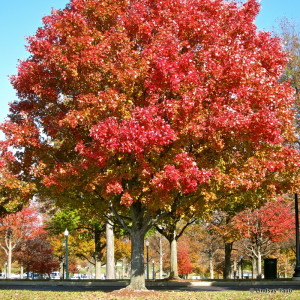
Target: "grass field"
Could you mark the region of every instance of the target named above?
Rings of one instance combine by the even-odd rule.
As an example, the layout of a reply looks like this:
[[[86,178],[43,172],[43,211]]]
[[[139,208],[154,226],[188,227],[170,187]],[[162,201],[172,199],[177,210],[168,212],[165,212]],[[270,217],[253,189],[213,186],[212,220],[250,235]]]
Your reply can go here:
[[[230,291],[204,292],[158,292],[154,294],[150,293],[145,296],[140,296],[138,291],[135,296],[126,297],[114,296],[108,293],[100,292],[62,292],[40,291],[16,290],[0,290],[0,299],[3,300],[65,300],[94,300],[101,299],[110,300],[117,299],[115,300],[126,299],[142,299],[153,300],[151,299],[175,300],[180,299],[193,300],[204,299],[202,300],[216,299],[220,300],[241,299],[289,299],[300,299],[300,291],[293,291],[289,293],[283,293],[279,291],[275,293],[261,293],[246,291]]]

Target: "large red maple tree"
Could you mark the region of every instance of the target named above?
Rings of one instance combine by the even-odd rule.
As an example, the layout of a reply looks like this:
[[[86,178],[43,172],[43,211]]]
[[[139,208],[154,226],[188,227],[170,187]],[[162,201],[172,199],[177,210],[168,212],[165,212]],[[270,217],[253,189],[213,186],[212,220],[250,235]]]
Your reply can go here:
[[[299,158],[296,151],[283,143],[293,140],[293,91],[287,83],[277,81],[287,60],[278,40],[266,32],[257,32],[254,20],[260,8],[256,0],[248,0],[242,5],[230,1],[212,0],[72,0],[64,10],[55,10],[43,19],[44,24],[28,41],[29,58],[19,64],[18,74],[12,77],[12,83],[18,93],[19,100],[11,104],[10,120],[2,125],[7,138],[6,143],[18,149],[17,156],[26,177],[36,180],[40,195],[56,198],[58,205],[68,204],[77,207],[90,205],[91,209],[112,210],[119,221],[130,233],[132,245],[131,279],[130,288],[145,289],[143,258],[144,235],[151,226],[175,207],[179,212],[188,208],[201,212],[217,203],[219,208],[228,201],[244,201],[250,204],[258,199],[257,194],[275,193],[291,187],[297,178],[288,175],[298,170]],[[247,196],[234,198],[243,192]]]

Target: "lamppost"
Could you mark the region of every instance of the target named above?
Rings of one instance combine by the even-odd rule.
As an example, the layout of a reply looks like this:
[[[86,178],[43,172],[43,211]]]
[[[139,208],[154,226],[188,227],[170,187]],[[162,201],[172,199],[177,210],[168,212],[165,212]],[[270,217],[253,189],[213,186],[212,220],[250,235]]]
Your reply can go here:
[[[153,259],[152,262],[152,270],[153,276],[153,280],[155,280],[155,268],[154,263],[155,263]]]
[[[146,240],[146,259],[147,275],[147,279],[149,279],[149,242],[150,241]]]
[[[299,236],[299,218],[298,199],[298,195],[296,192],[295,197],[295,226],[296,232],[295,236],[296,240],[296,265],[294,270],[293,279],[298,280],[300,280],[300,255]]]
[[[68,258],[68,237],[69,233],[67,229],[64,231],[65,239],[65,261],[66,277],[65,277],[68,281],[69,277],[69,273]]]

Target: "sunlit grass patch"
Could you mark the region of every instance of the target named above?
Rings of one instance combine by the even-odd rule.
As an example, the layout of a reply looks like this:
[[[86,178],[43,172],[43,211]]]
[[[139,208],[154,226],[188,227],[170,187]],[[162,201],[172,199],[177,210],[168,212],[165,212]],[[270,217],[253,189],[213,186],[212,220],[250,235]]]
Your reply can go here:
[[[150,300],[154,299],[173,300],[179,299],[196,300],[208,300],[212,299],[221,300],[228,300],[232,299],[235,300],[239,299],[243,300],[252,299],[300,299],[300,291],[293,291],[290,293],[283,293],[278,290],[276,293],[261,293],[246,291],[217,291],[185,292],[179,291],[165,292],[157,292],[153,293],[149,292],[146,296],[137,294],[133,296],[117,296],[107,293],[98,291],[92,292],[93,291],[83,292],[63,292],[16,290],[0,290],[0,296],[1,300],[53,300],[92,300],[103,299],[107,300],[132,299],[145,299]]]

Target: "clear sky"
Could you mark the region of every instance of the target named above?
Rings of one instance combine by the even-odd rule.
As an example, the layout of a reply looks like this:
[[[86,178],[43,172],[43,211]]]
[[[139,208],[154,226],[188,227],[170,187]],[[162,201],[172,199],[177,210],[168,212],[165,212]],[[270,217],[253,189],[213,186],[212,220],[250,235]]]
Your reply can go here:
[[[25,38],[27,36],[33,35],[38,27],[42,26],[41,18],[46,15],[50,14],[52,8],[60,9],[65,7],[69,0],[18,0],[8,1],[2,0],[0,14],[0,33],[1,37],[0,56],[0,122],[3,122],[8,112],[8,103],[16,100],[15,92],[12,88],[8,79],[8,75],[16,74],[16,68],[19,59],[24,59],[29,56],[24,47],[26,43]],[[260,30],[266,30],[270,31],[277,26],[279,20],[286,17],[300,25],[300,0],[261,0],[261,11],[256,20],[256,24]]]

